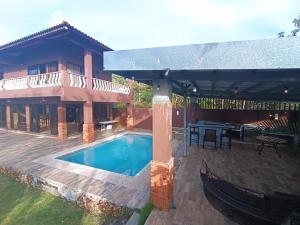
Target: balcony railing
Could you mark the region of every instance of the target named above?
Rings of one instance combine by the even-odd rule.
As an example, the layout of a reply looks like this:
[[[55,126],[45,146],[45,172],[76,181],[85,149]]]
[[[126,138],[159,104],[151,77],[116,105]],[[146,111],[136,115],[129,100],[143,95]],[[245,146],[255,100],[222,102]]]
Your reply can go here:
[[[85,88],[86,88],[86,77],[84,75],[80,75],[71,73],[69,73],[69,83],[70,87]]]
[[[38,88],[51,87],[62,86],[62,74],[64,73],[58,72],[54,72],[52,73],[42,74],[36,75],[32,75],[15,78],[7,79],[0,80],[0,91],[7,90],[12,90],[32,88]],[[93,81],[93,90],[107,92],[125,94],[130,94],[130,89],[128,86],[119,84],[104,80],[93,78],[92,83]],[[83,88],[87,87],[86,77],[83,75],[79,75],[71,73],[68,73],[68,82],[63,84],[70,87]]]
[[[3,84],[2,88],[3,87],[2,89],[7,90],[26,89],[27,87],[28,77],[21,77],[17,78],[14,78],[2,80],[2,86]]]
[[[127,86],[112,82],[99,79],[93,78],[93,89],[99,91],[110,92],[114,93],[129,94],[130,92],[130,88]]]
[[[29,85],[31,88],[35,88],[48,87],[61,86],[61,82],[60,73],[58,72],[52,72],[54,73],[41,74],[37,75],[33,75],[29,76],[30,78]]]

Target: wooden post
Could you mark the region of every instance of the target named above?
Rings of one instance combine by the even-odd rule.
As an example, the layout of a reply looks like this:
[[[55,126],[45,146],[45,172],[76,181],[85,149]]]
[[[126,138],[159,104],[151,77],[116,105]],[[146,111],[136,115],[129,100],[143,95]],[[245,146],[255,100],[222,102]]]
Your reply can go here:
[[[29,133],[31,130],[31,119],[30,110],[31,112],[30,107],[30,105],[25,105],[25,110],[26,124],[26,129]]]
[[[11,105],[6,105],[6,125],[7,129],[11,129],[12,128],[11,125]]]

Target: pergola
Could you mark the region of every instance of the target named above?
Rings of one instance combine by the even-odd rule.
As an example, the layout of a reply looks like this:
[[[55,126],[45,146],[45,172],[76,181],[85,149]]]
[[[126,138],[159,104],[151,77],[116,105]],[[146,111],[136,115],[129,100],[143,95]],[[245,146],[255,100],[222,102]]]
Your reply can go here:
[[[171,142],[172,138],[172,114],[171,93],[173,92],[184,96],[184,113],[185,149],[187,132],[186,115],[186,96],[203,97],[212,97],[229,98],[260,101],[273,101],[300,102],[300,37],[287,37],[262,40],[229,42],[153,48],[104,52],[104,70],[122,75],[127,78],[136,80],[153,85],[154,96],[153,101],[153,160],[151,164],[151,200],[158,208],[170,209],[173,186],[173,163]]]

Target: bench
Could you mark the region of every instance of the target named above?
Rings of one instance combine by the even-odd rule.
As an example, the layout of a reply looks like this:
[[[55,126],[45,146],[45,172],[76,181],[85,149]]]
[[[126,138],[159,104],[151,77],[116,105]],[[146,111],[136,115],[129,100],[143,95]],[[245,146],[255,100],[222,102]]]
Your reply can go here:
[[[200,174],[205,194],[209,195],[220,201],[221,203],[231,208],[247,215],[254,218],[273,223],[278,224],[287,219],[291,214],[295,212],[299,212],[300,208],[300,197],[277,192],[272,195],[269,195],[239,186],[226,181],[221,179],[208,168],[207,164],[203,161],[204,168],[200,169]]]

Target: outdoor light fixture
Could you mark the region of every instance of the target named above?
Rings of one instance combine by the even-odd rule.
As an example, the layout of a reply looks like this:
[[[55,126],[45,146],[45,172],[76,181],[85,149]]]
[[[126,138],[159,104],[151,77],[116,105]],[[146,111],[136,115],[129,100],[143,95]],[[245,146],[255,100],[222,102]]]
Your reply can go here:
[[[160,89],[160,85],[157,85],[157,91],[161,90]]]
[[[164,74],[167,78],[168,74],[169,76],[170,68],[167,68]]]
[[[288,93],[288,87],[285,87],[284,90],[284,94],[287,95]]]
[[[238,94],[238,87],[235,87],[234,92],[234,94]]]
[[[197,89],[195,88],[193,88],[193,92],[197,92]]]
[[[136,77],[132,76],[132,80],[136,79],[134,78]]]

